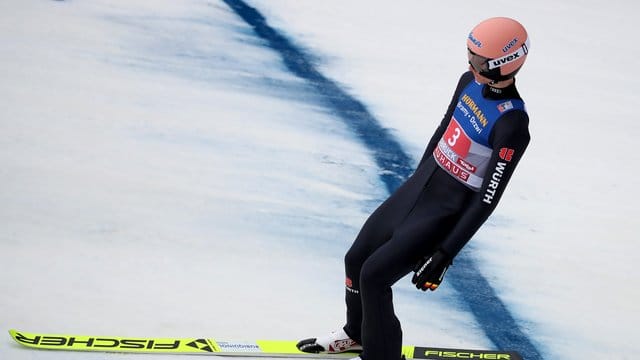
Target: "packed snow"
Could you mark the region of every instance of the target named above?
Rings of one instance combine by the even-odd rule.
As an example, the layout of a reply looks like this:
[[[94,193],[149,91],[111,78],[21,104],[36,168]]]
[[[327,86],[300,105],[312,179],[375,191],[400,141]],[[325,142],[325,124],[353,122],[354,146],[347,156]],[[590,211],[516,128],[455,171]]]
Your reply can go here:
[[[296,339],[331,331],[344,321],[342,257],[369,213],[388,195],[370,153],[340,120],[319,103],[312,87],[286,70],[278,53],[269,48],[222,1],[6,0],[0,1],[0,228],[0,310],[0,328],[53,333],[169,337],[211,337],[223,340]],[[269,23],[314,57],[318,70],[366,105],[417,161],[446,108],[459,75],[466,70],[465,37],[472,26],[488,16],[511,16],[525,24],[531,37],[531,54],[517,81],[530,115],[532,142],[496,212],[466,249],[534,344],[547,359],[632,358],[640,314],[640,281],[634,266],[640,260],[635,217],[640,191],[633,164],[640,162],[635,143],[640,126],[634,117],[640,83],[635,64],[640,51],[634,44],[636,4],[631,1],[498,2],[354,1],[249,1]],[[446,280],[438,291],[424,295],[403,278],[396,286],[396,309],[403,326],[405,343],[446,347],[486,348],[494,346]],[[140,356],[34,351],[21,348],[6,334],[0,341],[1,359],[133,359]]]

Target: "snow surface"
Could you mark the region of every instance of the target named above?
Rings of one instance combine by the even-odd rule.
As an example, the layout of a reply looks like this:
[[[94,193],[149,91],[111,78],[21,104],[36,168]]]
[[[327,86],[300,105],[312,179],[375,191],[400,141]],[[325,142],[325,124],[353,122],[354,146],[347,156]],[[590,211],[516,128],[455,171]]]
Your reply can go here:
[[[212,337],[225,340],[294,339],[323,333],[341,324],[344,318],[342,257],[366,217],[387,195],[372,157],[345,125],[318,103],[312,88],[286,70],[280,59],[221,0],[88,1],[1,0],[0,5],[0,227],[0,287],[0,328],[57,333],[171,337],[175,336]],[[635,118],[640,80],[635,67],[640,50],[634,45],[636,3],[631,1],[496,2],[445,2],[319,1],[272,0],[251,2],[274,26],[315,57],[319,69],[366,105],[417,161],[447,105],[459,74],[466,69],[464,42],[470,27],[484,18],[499,15],[514,16],[527,26],[532,40],[531,56],[517,80],[531,116],[532,142],[497,211],[468,247],[496,291],[545,358],[580,359],[596,357],[626,359],[640,349],[636,341],[640,310],[636,208],[640,185],[632,165],[640,161],[634,146],[640,126]],[[470,313],[456,300],[457,294],[446,282],[435,294],[417,293],[404,278],[396,287],[396,309],[403,324],[406,343],[471,347],[492,346]],[[136,358],[140,355],[83,354],[29,351],[18,347],[8,335],[0,339],[1,359],[85,359]]]

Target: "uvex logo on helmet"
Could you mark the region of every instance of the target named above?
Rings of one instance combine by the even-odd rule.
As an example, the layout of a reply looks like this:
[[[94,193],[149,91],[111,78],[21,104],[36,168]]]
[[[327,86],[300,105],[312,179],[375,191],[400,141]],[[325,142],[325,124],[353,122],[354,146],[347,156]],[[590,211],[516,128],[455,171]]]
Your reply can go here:
[[[519,39],[515,38],[512,40],[502,49],[503,53],[507,53],[518,41],[518,40]]]
[[[528,43],[528,39],[527,42],[520,47],[517,51],[506,55],[496,59],[489,60],[489,69],[494,69],[516,61],[521,60],[524,62],[524,56],[528,53],[528,49],[527,45]]]

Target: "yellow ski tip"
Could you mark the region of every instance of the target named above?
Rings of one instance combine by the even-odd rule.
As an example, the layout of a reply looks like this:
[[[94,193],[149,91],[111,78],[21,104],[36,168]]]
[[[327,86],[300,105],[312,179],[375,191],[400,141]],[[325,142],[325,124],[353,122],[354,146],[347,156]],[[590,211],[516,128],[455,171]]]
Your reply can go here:
[[[29,347],[35,347],[33,343],[31,343],[28,341],[24,341],[22,340],[27,339],[34,336],[33,335],[33,334],[21,331],[19,331],[15,329],[11,329],[10,328],[9,333],[13,339],[15,341],[21,345]]]

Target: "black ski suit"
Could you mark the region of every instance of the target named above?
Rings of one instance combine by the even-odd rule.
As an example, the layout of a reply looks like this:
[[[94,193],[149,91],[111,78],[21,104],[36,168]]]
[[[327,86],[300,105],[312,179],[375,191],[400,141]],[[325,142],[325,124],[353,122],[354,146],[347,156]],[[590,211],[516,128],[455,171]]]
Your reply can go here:
[[[493,150],[490,155],[483,180],[479,189],[472,189],[458,179],[439,164],[434,152],[450,124],[454,111],[460,104],[462,91],[474,80],[472,72],[466,72],[461,77],[444,118],[432,137],[414,174],[369,216],[345,257],[347,320],[344,330],[353,339],[364,346],[361,356],[364,360],[399,360],[401,355],[402,333],[400,324],[394,313],[391,286],[411,271],[421,259],[437,250],[444,251],[452,260],[486,220],[495,208],[517,164],[529,143],[528,118],[526,111],[518,109],[506,112],[497,118],[489,136],[489,145]],[[521,100],[514,84],[504,89],[495,89],[485,85],[475,102],[481,104],[484,99],[497,100]]]

